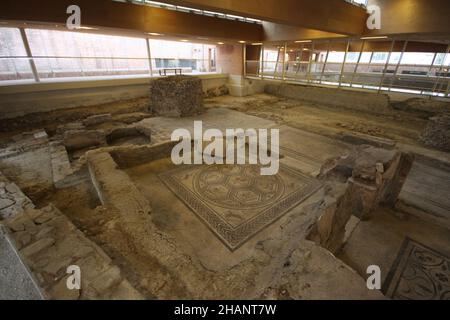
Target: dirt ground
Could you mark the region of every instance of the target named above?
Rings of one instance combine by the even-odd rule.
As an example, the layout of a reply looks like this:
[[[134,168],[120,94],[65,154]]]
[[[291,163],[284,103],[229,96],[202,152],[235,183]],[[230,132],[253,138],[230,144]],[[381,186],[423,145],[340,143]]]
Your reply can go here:
[[[5,140],[13,136],[22,132],[31,131],[37,128],[44,129],[49,133],[53,133],[58,125],[82,119],[92,115],[110,113],[114,116],[126,113],[141,112],[148,112],[148,98],[139,98],[137,99],[109,103],[93,106],[64,109],[57,110],[50,112],[35,113],[11,119],[2,119],[0,127],[0,143]]]
[[[415,115],[408,112],[400,111],[396,111],[394,115],[390,116],[379,116],[356,111],[310,103],[296,100],[281,98],[266,94],[259,94],[246,97],[242,97],[223,96],[206,100],[207,107],[225,107],[259,117],[267,119],[293,127],[328,136],[335,137],[345,131],[351,131],[392,139],[397,141],[414,145],[421,145],[419,137],[426,125],[426,120],[419,118]]]

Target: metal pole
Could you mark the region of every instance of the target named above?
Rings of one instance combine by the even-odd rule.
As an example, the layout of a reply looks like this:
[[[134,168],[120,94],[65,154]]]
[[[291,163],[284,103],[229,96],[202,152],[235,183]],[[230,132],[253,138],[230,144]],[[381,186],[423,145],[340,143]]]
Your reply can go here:
[[[392,79],[388,90],[391,91],[391,89],[397,76],[400,64],[403,58],[403,56],[406,50],[408,43],[407,39],[404,43],[400,57],[394,72],[393,79]]]
[[[450,88],[450,80],[448,80],[447,83],[447,87],[445,95],[445,97],[449,96]]]
[[[344,55],[344,59],[342,64],[339,79],[339,83],[338,87],[340,88],[342,83],[342,79],[344,71],[346,60],[347,57],[350,44],[350,39],[348,39],[347,42],[346,50]]]
[[[322,81],[322,80],[326,66],[328,58],[331,45],[331,40],[329,40],[328,44],[327,51],[323,67],[322,66],[322,70],[319,82],[321,85]]]
[[[309,58],[309,62],[307,75],[306,79],[308,83],[310,82],[310,78],[312,63],[312,57],[314,53],[314,42],[312,42],[310,54]]]
[[[286,63],[287,47],[287,42],[285,42],[284,46],[283,63],[282,78],[283,82],[285,79],[286,67]]]
[[[434,94],[437,88],[439,80],[440,80],[442,71],[443,69],[447,54],[448,54],[450,49],[450,45],[448,45],[445,53],[444,58],[441,65],[439,69],[439,77],[438,75],[435,83],[433,87],[432,95]]]
[[[363,54],[365,45],[365,40],[363,40],[361,48],[359,57],[358,58],[357,62],[355,66],[354,73],[353,71],[352,77],[350,83],[350,87],[354,86],[353,85],[354,78],[357,72],[357,70]]]
[[[243,67],[243,71],[244,77],[245,78],[247,73],[247,69],[246,60],[247,62],[246,55],[246,44],[242,44],[243,56],[244,63]]]
[[[151,54],[150,43],[148,38],[146,38],[147,48],[148,57],[149,63],[149,67],[150,77],[154,76],[153,75],[152,64]]]
[[[435,62],[437,57],[437,53],[434,53],[434,56],[431,64],[427,74],[427,77],[430,78],[430,75]],[[424,90],[421,90],[420,93],[422,96],[424,92]]]
[[[298,67],[296,71],[296,73],[295,75],[296,77],[302,65],[302,61],[303,53],[304,45],[302,42],[300,50],[300,59]]]
[[[274,70],[273,76],[274,80],[276,78],[277,68],[278,70],[278,65],[280,54],[280,49],[281,48],[277,47],[277,58]]]
[[[21,36],[27,55],[31,69],[33,73],[34,79],[36,82],[40,82],[39,76],[37,70],[32,54],[29,43],[27,38],[26,33],[24,28],[19,28]]]
[[[373,58],[374,53],[372,50],[368,65],[368,71],[369,71]],[[364,88],[364,84],[362,84],[362,88]]]
[[[385,76],[389,63],[390,58],[395,44],[395,40],[392,40],[391,48],[390,49],[385,66],[383,72],[380,82],[379,86],[378,93],[381,91],[382,86]]]
[[[261,74],[261,79],[264,79],[264,45],[263,43],[261,50],[261,72],[260,70]]]

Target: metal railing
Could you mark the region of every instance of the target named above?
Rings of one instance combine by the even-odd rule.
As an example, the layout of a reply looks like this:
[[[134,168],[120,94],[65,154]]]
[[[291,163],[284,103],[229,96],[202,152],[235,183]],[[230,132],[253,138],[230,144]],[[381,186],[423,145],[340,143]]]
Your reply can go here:
[[[290,51],[288,45],[278,46],[276,50],[280,50],[281,54],[278,54],[278,59],[262,60],[263,53],[268,50],[274,51],[274,46],[262,46],[260,60],[245,60],[245,76],[254,77],[301,83],[339,87],[346,87],[382,91],[390,91],[410,93],[440,97],[449,97],[450,86],[449,45],[445,52],[434,53],[433,61],[429,64],[407,64],[402,62],[409,41],[404,41],[401,53],[395,52],[395,62],[393,50],[396,40],[391,40],[390,50],[376,59],[374,53],[370,52],[370,59],[366,62],[368,53],[364,50],[365,40],[362,44],[360,51],[351,56],[348,51],[351,40],[347,40],[346,50],[343,54],[341,62],[329,61],[330,47],[327,51],[319,50],[314,50],[315,41],[308,42],[308,54],[305,58],[301,52],[305,49],[303,45],[299,48],[293,45]],[[283,52],[291,52],[298,51],[296,58]],[[362,61],[363,54],[366,54],[364,61]],[[324,41],[317,41],[323,45]],[[441,55],[439,60],[436,58]]]
[[[151,58],[151,51],[147,38],[147,57],[92,56],[43,55],[33,55],[25,29],[19,28],[21,45],[25,48],[23,55],[0,55],[0,84],[12,81],[32,81],[39,82],[43,80],[69,78],[106,77],[129,76],[159,76],[159,69],[176,67],[181,69],[183,73],[190,73],[195,74],[216,72],[216,67],[215,60],[203,59],[191,59],[155,58]]]

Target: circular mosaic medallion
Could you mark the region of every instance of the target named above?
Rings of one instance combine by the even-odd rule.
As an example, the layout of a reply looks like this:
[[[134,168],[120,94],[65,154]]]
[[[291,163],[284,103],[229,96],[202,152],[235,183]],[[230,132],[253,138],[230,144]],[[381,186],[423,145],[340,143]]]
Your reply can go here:
[[[196,192],[214,204],[221,207],[233,209],[252,209],[266,206],[272,204],[280,198],[284,191],[284,185],[282,180],[278,175],[268,176],[262,176],[260,173],[260,167],[255,165],[235,165],[231,166],[225,165],[216,165],[212,166],[205,166],[194,178],[193,184]]]

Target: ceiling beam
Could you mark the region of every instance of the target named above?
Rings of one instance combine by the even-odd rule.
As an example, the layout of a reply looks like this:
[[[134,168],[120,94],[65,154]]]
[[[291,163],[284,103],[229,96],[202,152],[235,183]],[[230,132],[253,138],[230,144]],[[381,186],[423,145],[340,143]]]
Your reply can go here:
[[[78,5],[81,9],[81,21],[82,25],[135,31],[140,32],[152,32],[175,36],[201,37],[205,38],[253,41],[263,41],[263,30],[261,25],[217,18],[163,9],[148,6],[117,2],[109,0],[21,0],[19,6],[16,0],[0,0],[0,20],[51,23],[65,25],[68,15],[65,11],[69,5]]]
[[[450,25],[449,21],[450,13],[450,9],[449,0],[394,0],[369,0],[369,4],[379,6],[381,10],[381,30],[366,30],[365,35],[408,35],[429,35],[430,39],[434,35],[450,35]]]
[[[350,35],[359,35],[363,33],[368,15],[364,9],[341,0],[250,0],[160,0],[164,2],[171,4],[224,13],[238,15],[276,23],[302,27],[302,28],[313,29],[334,33]]]
[[[264,42],[281,42],[285,41],[306,40],[322,39],[324,38],[328,39],[346,37],[346,35],[316,30],[293,26],[279,24],[268,22],[263,22],[264,38]]]

